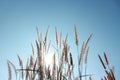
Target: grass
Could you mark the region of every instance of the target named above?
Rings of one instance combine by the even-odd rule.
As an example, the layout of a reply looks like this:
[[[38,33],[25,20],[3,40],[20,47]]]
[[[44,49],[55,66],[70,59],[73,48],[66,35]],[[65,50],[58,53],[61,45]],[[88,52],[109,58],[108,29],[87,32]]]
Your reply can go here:
[[[105,51],[104,54],[104,60],[105,60],[104,62],[99,54],[98,55],[99,59],[101,63],[106,74],[107,75],[103,77],[105,78],[101,78],[101,80],[115,80],[114,69],[115,68],[111,68],[110,69],[109,64]],[[105,65],[105,63],[106,63],[106,64]]]
[[[89,51],[89,47],[88,44],[92,36],[92,34],[90,34],[90,35],[86,41],[85,40],[81,46],[81,50],[78,49],[79,43],[77,31],[76,26],[74,26],[74,31],[75,43],[78,56],[78,71],[79,76],[77,77],[75,77],[74,72],[74,66],[75,66],[73,62],[74,59],[71,52],[70,51],[70,46],[67,42],[68,34],[66,34],[66,36],[63,40],[61,32],[59,36],[58,33],[56,26],[55,29],[55,35],[56,43],[55,52],[53,56],[53,60],[52,67],[48,66],[49,67],[46,67],[45,62],[45,55],[48,54],[49,50],[51,46],[51,42],[50,40],[48,44],[47,41],[49,29],[49,26],[47,29],[45,34],[45,38],[44,36],[43,38],[41,32],[40,34],[38,28],[36,28],[37,36],[38,36],[38,40],[36,40],[36,43],[37,53],[35,53],[33,45],[31,43],[32,53],[28,59],[26,65],[24,62],[24,64],[27,67],[23,67],[23,61],[22,60],[19,55],[17,55],[18,59],[18,64],[19,62],[20,69],[17,69],[13,63],[9,60],[7,60],[8,70],[8,80],[12,80],[12,75],[11,68],[13,68],[16,76],[16,80],[82,80],[84,76],[85,80],[92,80],[93,75],[91,74],[87,74],[87,60]],[[100,80],[115,80],[114,71],[114,70],[109,67],[109,63],[105,51],[104,53],[104,57],[106,64],[103,61],[100,55],[98,55],[99,60],[100,58],[100,64],[101,62],[104,72],[105,70],[106,76]],[[59,64],[57,66],[56,60],[57,56],[55,55],[58,55],[58,60]],[[83,74],[83,65],[85,65],[84,72],[85,70],[85,74]],[[36,58],[35,55],[35,54],[37,54]],[[107,67],[109,68],[106,68]]]

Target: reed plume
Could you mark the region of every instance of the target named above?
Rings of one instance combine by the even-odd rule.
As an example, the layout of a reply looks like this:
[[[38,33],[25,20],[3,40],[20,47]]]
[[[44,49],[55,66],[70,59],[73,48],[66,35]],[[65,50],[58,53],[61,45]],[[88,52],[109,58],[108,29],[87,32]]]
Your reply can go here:
[[[68,34],[67,32],[64,42],[64,44],[66,44],[68,36]]]
[[[102,59],[98,53],[98,55],[99,59],[104,69],[106,69],[106,67]]]
[[[30,57],[30,65],[29,63],[30,67],[32,67],[34,66],[34,60],[32,54]]]
[[[22,60],[19,55],[17,55],[20,67],[22,68],[20,69],[23,69],[23,64]],[[23,70],[21,71],[22,73],[22,80],[24,79],[24,71]]]
[[[81,48],[80,55],[78,61],[78,65],[80,65],[83,55],[84,47],[84,41]]]
[[[88,56],[89,47],[88,46],[86,53],[84,63],[87,64],[87,60]]]
[[[32,44],[31,43],[32,53],[33,57],[34,55],[34,48]]]
[[[44,40],[44,44],[46,44],[48,35],[49,27],[48,25],[48,28],[47,28]]]
[[[58,45],[58,35],[57,28],[55,26],[55,31],[56,41],[57,47]]]
[[[62,41],[62,31],[60,34],[60,40],[59,41],[60,45],[60,49],[61,49]]]
[[[76,46],[78,46],[78,37],[76,27],[76,25],[74,25],[74,33]]]
[[[53,62],[52,75],[52,79],[55,80],[56,72],[55,74],[56,70],[56,61],[55,54],[54,52],[53,58]]]
[[[26,70],[26,80],[29,80],[29,72],[30,71]],[[26,65],[26,69],[29,69],[29,59],[28,57]]]
[[[11,80],[12,76],[11,68],[9,62],[7,60],[8,70],[8,74],[9,72],[8,79],[9,80]]]
[[[47,54],[49,52],[50,44],[51,46],[51,41],[50,41],[47,48]]]
[[[84,48],[83,53],[85,53],[86,49],[87,46],[92,36],[92,34],[90,34],[90,35],[86,41],[84,45]]]
[[[57,69],[56,68],[56,61],[55,54],[54,52],[53,59],[53,70]]]
[[[16,79],[17,80],[17,71],[15,66],[11,61],[7,60],[7,62],[9,66],[8,67],[10,67],[10,64],[13,68],[15,73]],[[8,68],[8,69],[9,69],[10,68]]]
[[[107,57],[105,52],[104,51],[104,56],[107,66],[109,63]]]
[[[71,51],[70,54],[70,65],[73,66],[73,61]]]
[[[38,41],[41,42],[41,37],[39,36],[41,36],[39,32],[38,27],[36,27],[37,37],[38,37]]]

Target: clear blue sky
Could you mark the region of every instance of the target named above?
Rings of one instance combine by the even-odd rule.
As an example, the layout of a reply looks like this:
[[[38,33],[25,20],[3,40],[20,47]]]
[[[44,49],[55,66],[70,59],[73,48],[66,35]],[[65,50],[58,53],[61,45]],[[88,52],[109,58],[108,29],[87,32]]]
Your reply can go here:
[[[29,55],[30,53],[31,55],[31,49],[30,44],[33,43],[35,47],[35,40],[37,39],[36,30],[36,26],[38,26],[40,31],[43,35],[44,34],[48,25],[50,26],[49,39],[52,40],[52,41],[54,45],[54,29],[55,25],[59,30],[57,31],[61,32],[62,30],[64,37],[66,33],[69,33],[68,38],[68,43],[70,43],[71,47],[71,51],[75,59],[77,55],[75,51],[76,50],[74,42],[74,35],[73,33],[74,23],[77,27],[77,31],[78,31],[80,48],[83,41],[86,40],[90,33],[93,33],[93,36],[89,44],[90,48],[88,60],[88,73],[92,73],[95,74],[92,79],[96,80],[100,79],[100,76],[103,76],[102,68],[98,58],[97,56],[99,52],[103,57],[103,51],[105,51],[108,57],[111,66],[114,65],[115,67],[115,75],[117,79],[118,80],[119,79],[120,71],[119,56],[120,58],[120,35],[119,37],[120,31],[120,0],[81,0],[77,1],[77,0],[72,1],[68,0],[60,1],[54,1],[48,0],[50,1],[34,0],[17,0],[19,1],[13,0],[0,0],[0,75],[3,80],[7,80],[8,75],[7,68],[7,59],[11,60],[11,61],[17,65],[17,53],[21,56],[23,60],[26,60]],[[76,62],[76,59],[73,61]]]

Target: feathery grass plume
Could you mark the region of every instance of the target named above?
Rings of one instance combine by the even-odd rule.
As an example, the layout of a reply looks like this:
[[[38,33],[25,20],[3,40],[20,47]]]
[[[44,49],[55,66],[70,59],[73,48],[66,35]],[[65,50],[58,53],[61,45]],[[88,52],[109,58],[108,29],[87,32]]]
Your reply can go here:
[[[37,54],[39,55],[37,57],[38,57],[38,66],[39,66],[39,73],[38,73],[38,78],[41,80],[43,79],[43,61],[42,61],[42,57],[44,57],[42,56],[42,42],[40,41],[40,43],[38,44],[38,42],[36,41],[36,46],[37,46]],[[39,46],[40,45],[40,46]]]
[[[36,39],[36,43],[37,51],[38,61],[40,61],[40,55],[39,52],[40,54],[39,46],[37,41]]]
[[[65,55],[65,44],[63,43],[62,53],[61,60],[62,58],[62,62],[63,64],[65,57],[64,59]]]
[[[47,41],[48,33],[49,29],[49,25],[46,31],[45,38],[44,36],[44,40],[43,44],[44,42],[43,49],[45,52],[46,53]],[[44,61],[44,60],[43,59],[43,61]]]
[[[102,59],[98,53],[98,55],[99,59],[104,69],[106,69],[106,67]]]
[[[78,65],[80,65],[83,55],[84,47],[84,41],[81,48],[80,55],[78,61]]]
[[[16,76],[16,80],[17,80],[17,71],[15,66],[11,61],[7,60],[7,61],[13,68]]]
[[[39,67],[41,64],[41,58],[39,45],[37,41],[36,42],[37,51],[38,63]]]
[[[40,32],[40,36],[39,43],[43,43],[41,42],[45,43],[44,42],[42,38],[42,34]]]
[[[84,59],[85,62],[83,63],[87,64],[87,60],[89,48],[88,46],[86,53],[85,60]]]
[[[57,65],[57,73],[56,80],[59,80],[59,70]]]
[[[61,44],[62,40],[62,31],[60,34],[60,41],[59,39],[60,46],[60,50],[61,48],[62,42]]]
[[[104,53],[104,57],[107,65],[109,65],[109,64],[105,51]]]
[[[49,27],[48,25],[48,28],[47,28],[44,40],[45,45],[46,44],[48,35]]]
[[[47,48],[47,54],[49,52],[50,44],[51,46],[51,41],[50,41]]]
[[[39,45],[40,53],[39,52],[41,64],[42,66],[44,62],[44,55],[42,51],[42,42],[39,43],[40,47]]]
[[[87,68],[87,60],[89,48],[88,46],[86,53],[84,63],[86,64],[85,67],[85,76],[86,74]],[[86,75],[85,77],[85,80],[87,80],[87,76]]]
[[[36,27],[37,37],[38,37],[38,41],[40,44],[43,40],[42,39],[42,35],[43,34],[39,33],[38,27]],[[44,43],[44,42],[43,41],[43,43]]]
[[[105,61],[108,67],[108,71],[105,66],[105,65],[102,60],[99,54],[98,56],[103,67],[107,76],[106,77],[108,79],[105,79],[105,77],[103,78],[106,80],[115,80],[115,78],[113,70],[110,68],[109,69],[109,64],[105,51],[104,54]]]
[[[52,79],[55,80],[55,76],[56,66],[56,61],[55,54],[54,52],[53,58],[53,62],[52,75]]]
[[[64,59],[65,51],[64,45],[62,51],[61,61],[63,64]]]
[[[70,65],[73,66],[73,61],[71,51],[70,54]]]
[[[30,62],[29,66],[32,67],[34,66],[34,60],[32,54],[30,57]]]
[[[23,69],[23,64],[22,60],[19,55],[17,55],[19,62],[20,68]],[[22,74],[22,79],[24,79],[24,72],[22,69]]]
[[[33,68],[33,74],[35,74],[35,72],[37,64],[37,58],[36,58]]]
[[[76,29],[76,25],[74,25],[74,30],[75,42],[78,47],[78,38]]]
[[[68,52],[69,48],[67,44],[64,45],[65,48],[64,51],[65,49],[64,54],[64,59],[67,64],[68,60]]]
[[[33,57],[34,55],[34,48],[32,44],[31,43],[32,53]]]
[[[29,76],[29,72],[30,71],[26,70],[26,80],[28,80]],[[29,59],[28,57],[26,65],[26,69],[29,69]]]
[[[17,55],[19,62],[20,67],[23,69],[23,63],[19,55]]]
[[[85,44],[86,45],[87,45],[91,38],[93,34],[90,34],[90,35],[87,40]]]
[[[39,43],[41,41],[40,34],[37,26],[36,29],[37,34],[38,38]]]
[[[12,78],[12,74],[10,65],[8,61],[7,60],[8,69],[9,77],[8,75],[8,80],[11,80]]]
[[[67,42],[68,34],[67,32],[64,42],[65,44]]]
[[[38,70],[36,70],[37,62],[37,57],[34,63],[33,70],[33,75],[32,80],[35,80],[35,77]]]
[[[56,59],[55,54],[54,52],[53,59],[53,70],[57,69],[56,68]]]
[[[92,36],[92,34],[90,34],[90,35],[86,41],[84,46],[84,50],[83,53],[84,53],[88,44],[88,43],[90,40]]]
[[[56,43],[58,46],[58,34],[56,26],[55,29],[55,33],[56,39]]]
[[[61,57],[60,63],[58,69],[58,70],[59,76],[61,71],[62,71],[63,61],[63,56],[62,58],[63,54]]]

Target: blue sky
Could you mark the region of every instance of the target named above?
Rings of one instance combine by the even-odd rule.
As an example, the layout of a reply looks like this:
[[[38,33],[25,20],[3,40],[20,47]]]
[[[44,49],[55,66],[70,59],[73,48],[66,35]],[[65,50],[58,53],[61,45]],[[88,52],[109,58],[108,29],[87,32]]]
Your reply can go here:
[[[68,34],[68,43],[70,43],[71,47],[71,51],[75,59],[77,55],[75,51],[76,50],[74,42],[74,36],[73,32],[74,24],[76,25],[79,37],[79,44],[80,44],[79,48],[80,48],[83,41],[86,40],[89,35],[89,34],[93,33],[93,36],[89,44],[90,48],[88,60],[88,73],[92,73],[95,74],[92,79],[100,79],[100,76],[103,76],[102,68],[97,56],[99,52],[103,57],[103,52],[105,51],[108,57],[111,66],[114,65],[115,67],[115,75],[117,79],[119,79],[120,71],[119,67],[120,67],[119,61],[120,51],[120,36],[119,38],[120,30],[120,0],[76,0],[72,1],[68,0],[64,1],[56,1],[28,0],[24,1],[22,0],[18,1],[14,0],[0,0],[0,66],[0,76],[2,76],[3,80],[7,80],[8,73],[7,72],[7,66],[6,62],[8,58],[9,59],[14,63],[17,65],[17,53],[21,56],[23,60],[26,60],[29,55],[30,53],[31,55],[31,49],[30,45],[31,43],[35,45],[35,41],[37,38],[36,31],[36,27],[37,25],[39,29],[42,34],[44,34],[48,25],[50,26],[49,38],[52,42],[54,44],[55,39],[54,38],[54,30],[55,26],[57,27],[59,32],[63,32],[64,37],[67,32]]]

